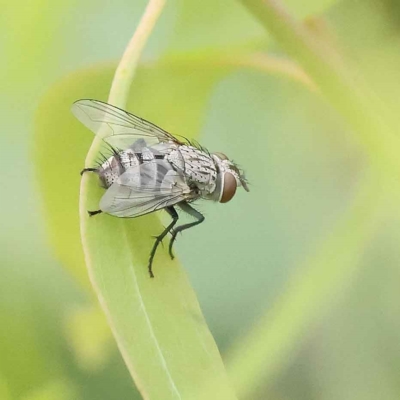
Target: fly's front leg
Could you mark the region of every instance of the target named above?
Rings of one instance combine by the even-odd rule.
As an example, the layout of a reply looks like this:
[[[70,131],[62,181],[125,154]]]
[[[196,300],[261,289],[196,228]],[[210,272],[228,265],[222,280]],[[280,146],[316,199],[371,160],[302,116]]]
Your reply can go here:
[[[85,172],[98,172],[98,169],[96,168],[84,168],[80,173],[81,177]],[[87,210],[89,211],[87,211],[90,217],[99,214],[103,212],[101,210],[91,211]]]
[[[96,168],[84,168],[80,173],[81,177],[85,172],[98,172],[98,169]]]
[[[192,216],[198,220],[191,223],[181,225],[174,229],[172,229],[172,236],[169,245],[169,252],[171,259],[174,259],[174,255],[172,249],[178,233],[183,231],[184,230],[188,229],[200,224],[201,223],[205,220],[205,218],[202,214],[185,202],[183,202],[178,204],[179,207],[184,211]]]
[[[158,237],[157,235],[155,242],[151,251],[149,260],[148,269],[150,276],[153,279],[154,275],[152,271],[152,265],[155,254],[157,249],[159,245],[162,241],[165,236],[170,232],[178,220],[178,215],[174,207],[170,206],[171,207],[166,207],[165,210],[169,213],[173,220],[172,221],[164,230]]]

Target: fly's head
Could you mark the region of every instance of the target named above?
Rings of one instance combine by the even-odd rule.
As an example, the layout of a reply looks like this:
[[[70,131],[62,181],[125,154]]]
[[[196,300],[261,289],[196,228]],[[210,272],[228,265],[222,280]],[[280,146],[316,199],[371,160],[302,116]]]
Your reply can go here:
[[[236,188],[242,186],[247,192],[249,191],[246,179],[244,173],[234,162],[229,160],[225,154],[217,152],[211,155],[217,167],[217,179],[215,191],[211,194],[210,198],[221,203],[225,203],[230,201],[236,193]]]

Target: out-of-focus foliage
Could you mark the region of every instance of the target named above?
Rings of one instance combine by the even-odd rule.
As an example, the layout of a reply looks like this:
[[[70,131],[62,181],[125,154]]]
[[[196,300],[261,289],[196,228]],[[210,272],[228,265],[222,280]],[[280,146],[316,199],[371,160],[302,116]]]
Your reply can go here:
[[[51,2],[35,0],[28,4],[6,3],[0,15],[3,82],[0,98],[3,133],[0,137],[2,203],[0,306],[0,399],[95,399],[136,398],[133,384],[90,294],[79,244],[77,203],[79,175],[91,137],[74,123],[63,125],[72,97],[51,98],[66,76],[84,67],[80,80],[73,84],[80,96],[106,99],[113,69],[140,17],[147,2],[113,1]],[[198,82],[205,70],[198,68],[171,98],[171,108],[160,108],[169,87],[173,87],[180,72],[178,65],[172,74],[157,70],[139,73],[138,99],[133,86],[130,110],[158,122],[175,133],[191,136],[199,134],[202,143],[213,151],[223,151],[244,166],[251,184],[251,193],[239,193],[228,205],[198,204],[206,216],[206,223],[181,237],[176,250],[198,295],[201,307],[223,355],[236,346],[268,310],[278,311],[307,277],[309,264],[336,232],[335,228],[347,214],[358,185],[369,170],[367,162],[375,153],[365,154],[348,122],[322,96],[291,80],[245,69],[218,77],[201,112]],[[312,280],[295,308],[285,310],[285,330],[275,332],[274,341],[286,340],[284,349],[265,364],[265,378],[249,389],[249,398],[313,399],[399,399],[400,390],[396,375],[399,368],[399,231],[398,202],[388,197],[380,211],[384,215],[366,236],[356,228],[346,232],[348,238],[339,257],[321,261],[321,269],[314,269],[325,282],[332,272],[344,254],[351,254],[348,276],[345,268],[340,283],[326,289],[327,297]],[[394,0],[285,2],[290,11],[299,18],[307,18],[307,25],[316,34],[341,53],[377,97],[391,125],[396,127],[400,62],[400,8]],[[209,1],[200,2],[170,2],[144,54],[147,64],[163,54],[189,58],[201,53],[214,57],[215,51],[244,53],[262,50],[282,55],[283,51],[240,4]],[[34,113],[46,92],[47,102],[40,107],[40,122],[60,117],[60,128],[52,126],[46,137],[63,136],[43,154],[39,135],[34,135]],[[38,170],[45,174],[49,183],[54,182],[54,197],[46,197],[37,181]],[[168,115],[187,117],[181,124],[190,131],[186,134],[176,122],[168,126]],[[317,301],[314,314],[303,314],[304,299]],[[59,210],[59,219],[46,220],[44,211]],[[185,95],[184,113],[172,105]],[[76,187],[76,197],[68,197],[72,186]],[[39,169],[31,165],[40,158]]]

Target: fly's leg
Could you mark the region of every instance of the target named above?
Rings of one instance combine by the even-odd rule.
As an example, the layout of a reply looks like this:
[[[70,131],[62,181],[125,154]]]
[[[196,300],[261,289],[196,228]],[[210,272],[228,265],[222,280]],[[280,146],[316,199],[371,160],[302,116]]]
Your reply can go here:
[[[84,168],[80,173],[81,177],[85,172],[98,172],[98,169],[96,168]],[[98,214],[102,213],[102,210],[90,211],[89,210],[87,211],[90,217],[91,217]]]
[[[98,214],[102,213],[102,210],[90,211],[89,210],[87,211],[90,217],[91,217]]]
[[[81,177],[85,172],[98,172],[98,169],[96,168],[84,168],[80,173]]]
[[[157,235],[155,242],[151,251],[149,260],[148,269],[151,278],[155,277],[152,271],[152,265],[155,254],[157,249],[159,245],[162,241],[165,236],[171,231],[173,227],[177,222],[179,217],[174,207],[170,206],[171,207],[166,207],[165,210],[169,213],[173,220],[172,221],[164,230],[158,237]]]
[[[171,259],[174,259],[174,255],[172,249],[178,233],[183,231],[184,230],[188,229],[200,224],[201,223],[205,220],[205,218],[202,214],[185,202],[183,202],[178,204],[181,209],[192,216],[198,220],[191,223],[181,225],[171,231],[172,232],[172,236],[169,245],[169,252]]]

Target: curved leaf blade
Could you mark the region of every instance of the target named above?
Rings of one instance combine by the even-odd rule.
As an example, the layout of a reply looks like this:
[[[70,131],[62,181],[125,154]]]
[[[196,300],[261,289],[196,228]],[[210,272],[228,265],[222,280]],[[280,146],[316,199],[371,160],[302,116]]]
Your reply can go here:
[[[88,192],[85,196],[81,210],[83,240],[90,276],[127,365],[144,398],[156,398],[171,399],[188,398],[199,399],[204,397],[196,393],[199,387],[212,378],[216,396],[220,399],[236,398],[228,381],[220,355],[202,315],[195,295],[178,261],[171,262],[161,248],[154,261],[156,279],[150,279],[147,270],[148,255],[153,242],[151,236],[160,232],[162,227],[155,214],[132,220],[124,220],[106,215],[100,215],[89,219],[86,210],[95,208],[103,192],[99,186],[96,176],[86,174]],[[78,239],[77,209],[79,174],[92,135],[70,115],[69,108],[74,100],[85,97],[104,99],[112,72],[111,66],[73,74],[55,87],[46,98],[39,111],[37,142],[37,159],[50,225],[55,234],[53,240],[61,258],[70,265],[75,264],[75,274],[83,283],[82,253]],[[220,73],[199,71],[199,75],[192,71],[181,71],[174,76],[175,67],[165,66],[161,69],[152,67],[142,68],[135,83],[134,99],[129,109],[175,133],[187,136],[198,127],[202,110],[211,86]],[[49,169],[49,164],[57,167]]]

